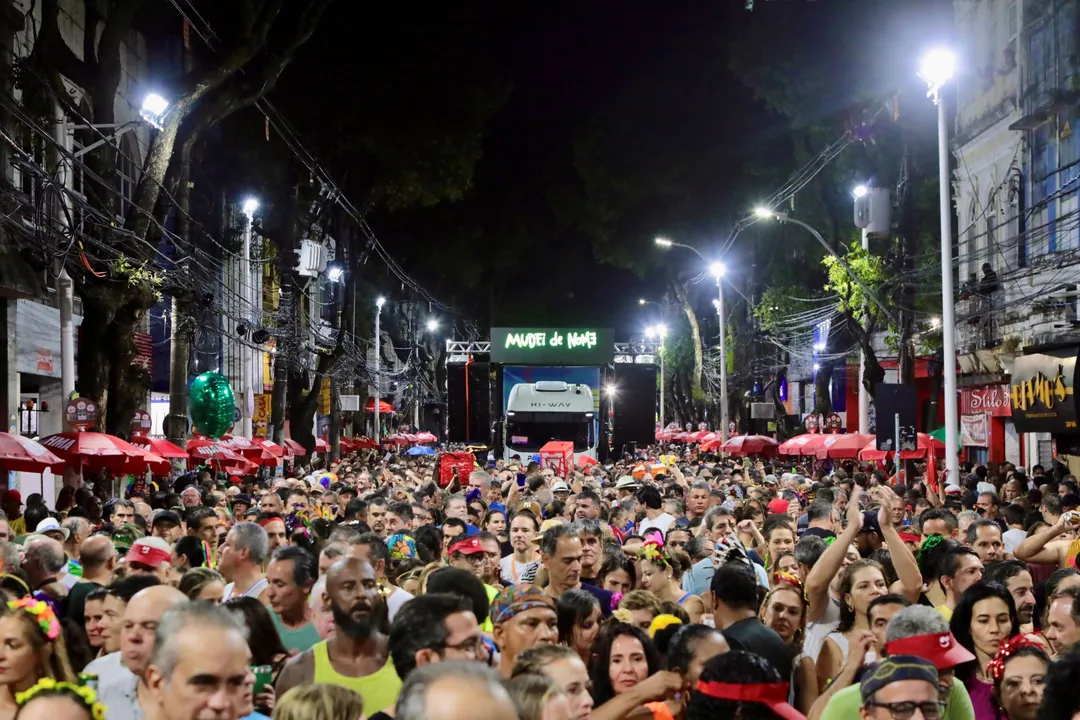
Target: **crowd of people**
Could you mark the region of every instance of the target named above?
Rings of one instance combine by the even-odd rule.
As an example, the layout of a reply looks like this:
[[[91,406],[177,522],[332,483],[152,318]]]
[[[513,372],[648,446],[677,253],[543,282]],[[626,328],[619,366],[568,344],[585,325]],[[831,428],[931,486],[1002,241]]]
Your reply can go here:
[[[486,462],[441,484],[434,457],[350,455],[322,469],[299,469],[290,477],[225,481],[204,470],[110,499],[91,486],[62,489],[51,510],[40,496],[1,489],[0,550],[0,717],[58,720],[184,720],[384,718],[567,720],[821,718],[825,720],[1080,720],[1080,511],[1080,487],[1067,468],[966,467],[962,478],[926,479],[925,466],[907,467],[908,485],[874,467],[807,467],[783,462],[687,456],[664,464],[649,455],[562,474],[531,461]]]

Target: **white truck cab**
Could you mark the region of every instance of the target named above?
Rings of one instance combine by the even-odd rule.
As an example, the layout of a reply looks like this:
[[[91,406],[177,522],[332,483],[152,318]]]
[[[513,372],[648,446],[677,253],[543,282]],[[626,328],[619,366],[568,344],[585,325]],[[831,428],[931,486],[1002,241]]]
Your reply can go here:
[[[533,383],[520,383],[512,387],[509,396],[503,433],[505,460],[516,454],[525,460],[527,455],[537,454],[548,441],[569,441],[574,443],[575,460],[579,455],[597,458],[597,435],[594,398],[591,388],[584,384],[571,384],[560,381],[544,381]]]

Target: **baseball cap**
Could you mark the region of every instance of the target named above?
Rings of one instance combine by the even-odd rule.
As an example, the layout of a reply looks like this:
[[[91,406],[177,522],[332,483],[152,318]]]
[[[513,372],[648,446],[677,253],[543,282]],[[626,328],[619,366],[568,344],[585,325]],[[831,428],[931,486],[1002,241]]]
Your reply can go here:
[[[729,700],[745,703],[758,703],[766,707],[783,720],[805,720],[805,716],[787,702],[789,683],[785,682],[771,683],[726,683],[715,681],[699,681],[696,688],[697,692],[716,699]]]
[[[155,527],[160,523],[167,522],[177,526],[181,525],[181,520],[179,516],[176,512],[169,510],[160,510],[154,516],[152,522],[151,527]]]
[[[55,518],[47,517],[38,523],[36,530],[33,534],[38,535],[43,535],[49,532],[53,532],[58,533],[63,536],[64,542],[70,537],[70,530],[61,526],[59,522]]]
[[[250,507],[253,501],[250,495],[241,493],[236,495],[232,500],[234,505],[240,503],[246,505]]]
[[[769,485],[773,485],[778,483],[776,476],[772,474],[769,474],[764,477],[763,483]]]
[[[473,536],[458,541],[449,547],[448,554],[451,555],[458,553],[465,555],[470,555],[484,552],[483,548],[479,539]]]
[[[554,482],[551,488],[552,492],[570,492],[570,488],[566,482],[561,480],[557,480],[559,481]]]
[[[170,545],[160,538],[154,537],[143,537],[136,540],[124,558],[129,563],[135,562],[155,568],[170,563],[172,555]]]
[[[789,501],[779,498],[777,498],[769,502],[768,507],[769,514],[783,514],[787,513],[789,505]]]
[[[996,487],[993,483],[987,482],[978,482],[976,489],[979,494],[988,493],[992,494],[997,495],[997,491]]]
[[[886,642],[885,651],[891,656],[916,656],[926,659],[939,669],[947,669],[975,659],[975,655],[960,644],[950,632],[917,635]]]
[[[946,494],[962,494],[964,491],[960,486],[956,485],[948,484],[945,489]]]
[[[922,680],[928,682],[937,687],[938,681],[938,674],[936,666],[928,660],[915,655],[903,654],[905,655],[891,655],[872,666],[863,675],[860,683],[861,695],[864,702],[870,700],[876,692],[894,682],[910,680]]]
[[[867,533],[882,534],[878,518],[878,511],[863,511],[863,518],[860,532]]]

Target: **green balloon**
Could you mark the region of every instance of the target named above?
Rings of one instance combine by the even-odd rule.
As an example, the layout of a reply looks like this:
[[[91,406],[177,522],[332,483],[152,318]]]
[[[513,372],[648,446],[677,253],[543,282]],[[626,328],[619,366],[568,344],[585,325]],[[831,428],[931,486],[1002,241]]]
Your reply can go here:
[[[233,392],[227,379],[219,373],[207,372],[198,376],[192,381],[189,393],[189,409],[192,422],[198,433],[216,439],[230,431],[233,425],[235,402]]]

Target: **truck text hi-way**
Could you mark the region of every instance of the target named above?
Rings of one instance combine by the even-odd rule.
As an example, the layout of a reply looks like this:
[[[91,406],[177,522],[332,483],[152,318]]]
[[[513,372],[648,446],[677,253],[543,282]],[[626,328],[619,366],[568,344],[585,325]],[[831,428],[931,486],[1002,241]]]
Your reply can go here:
[[[593,390],[588,385],[547,381],[534,383],[520,383],[512,386],[507,404],[504,431],[504,454],[507,461],[516,453],[527,463],[529,456],[536,454],[549,441],[568,441],[574,444],[575,459],[581,455],[597,458],[597,438]]]

